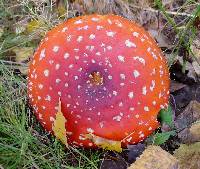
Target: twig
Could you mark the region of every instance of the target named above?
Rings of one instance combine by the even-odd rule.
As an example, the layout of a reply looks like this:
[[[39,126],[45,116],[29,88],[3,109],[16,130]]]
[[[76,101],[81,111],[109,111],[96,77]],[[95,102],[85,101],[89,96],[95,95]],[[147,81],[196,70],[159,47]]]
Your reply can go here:
[[[196,16],[194,15],[183,12],[178,12],[166,11],[167,14],[176,15],[181,16],[185,16],[193,18]],[[158,11],[160,10],[156,10],[152,8],[146,8],[138,6],[131,4],[130,5],[131,8],[135,8],[148,11],[156,13],[160,12]]]
[[[19,62],[15,62],[11,61],[0,60],[0,63],[12,65],[20,65],[26,67],[28,67],[28,64]]]

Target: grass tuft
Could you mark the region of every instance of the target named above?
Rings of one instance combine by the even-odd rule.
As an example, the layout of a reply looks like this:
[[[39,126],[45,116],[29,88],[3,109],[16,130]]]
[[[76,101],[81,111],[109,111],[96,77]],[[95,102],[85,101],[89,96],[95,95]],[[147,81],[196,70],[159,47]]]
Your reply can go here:
[[[32,114],[27,104],[26,95],[26,79],[18,75],[13,74],[6,66],[0,63],[0,130],[0,164],[5,168],[11,169],[20,168],[71,168],[69,169],[76,168],[97,168],[99,163],[102,152],[98,151],[86,150],[79,150],[73,147],[71,147],[68,149],[48,133],[43,130],[43,129]]]

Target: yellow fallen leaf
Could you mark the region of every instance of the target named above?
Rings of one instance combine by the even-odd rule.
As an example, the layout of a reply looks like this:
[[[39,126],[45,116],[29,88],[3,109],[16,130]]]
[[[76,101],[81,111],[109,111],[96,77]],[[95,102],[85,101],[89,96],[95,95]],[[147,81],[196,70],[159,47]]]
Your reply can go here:
[[[95,135],[91,133],[89,134],[87,134],[86,137],[87,138],[91,140],[95,144],[100,147],[104,149],[111,150],[119,152],[122,152],[121,143],[121,141],[116,141],[103,138]]]
[[[68,146],[66,132],[65,124],[67,121],[64,116],[61,110],[61,102],[59,98],[58,111],[56,114],[55,120],[53,125],[52,130],[53,130],[55,135],[59,140],[66,145],[67,148]]]

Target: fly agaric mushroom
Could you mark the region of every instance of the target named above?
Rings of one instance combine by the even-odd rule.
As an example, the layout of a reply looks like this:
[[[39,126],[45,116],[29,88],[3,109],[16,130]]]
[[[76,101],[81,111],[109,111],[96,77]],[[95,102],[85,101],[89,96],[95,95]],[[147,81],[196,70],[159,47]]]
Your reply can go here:
[[[53,133],[64,142],[73,145],[93,148],[97,146],[103,147],[109,149],[121,150],[121,144],[124,148],[129,144],[137,143],[143,140],[155,130],[159,125],[157,118],[158,113],[160,109],[167,107],[169,95],[169,74],[166,61],[161,51],[155,42],[145,30],[134,23],[119,16],[113,15],[90,15],[70,19],[49,31],[44,39],[35,53],[30,67],[28,81],[28,92],[30,103],[35,114],[45,129]],[[120,148],[115,148],[120,145]]]

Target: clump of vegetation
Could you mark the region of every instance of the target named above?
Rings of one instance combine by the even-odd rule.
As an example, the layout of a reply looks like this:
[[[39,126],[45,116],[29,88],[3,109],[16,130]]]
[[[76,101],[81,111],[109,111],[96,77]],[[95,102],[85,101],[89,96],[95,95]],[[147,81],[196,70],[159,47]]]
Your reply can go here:
[[[96,168],[98,162],[99,162],[101,153],[97,151],[96,152],[80,150],[76,149],[72,147],[69,150],[48,133],[43,130],[40,125],[32,114],[27,104],[26,95],[26,81],[23,77],[14,74],[2,64],[0,66],[1,81],[0,86],[0,105],[1,103],[0,110],[0,163],[6,168],[49,168],[69,168],[69,166],[74,166],[82,168]]]

